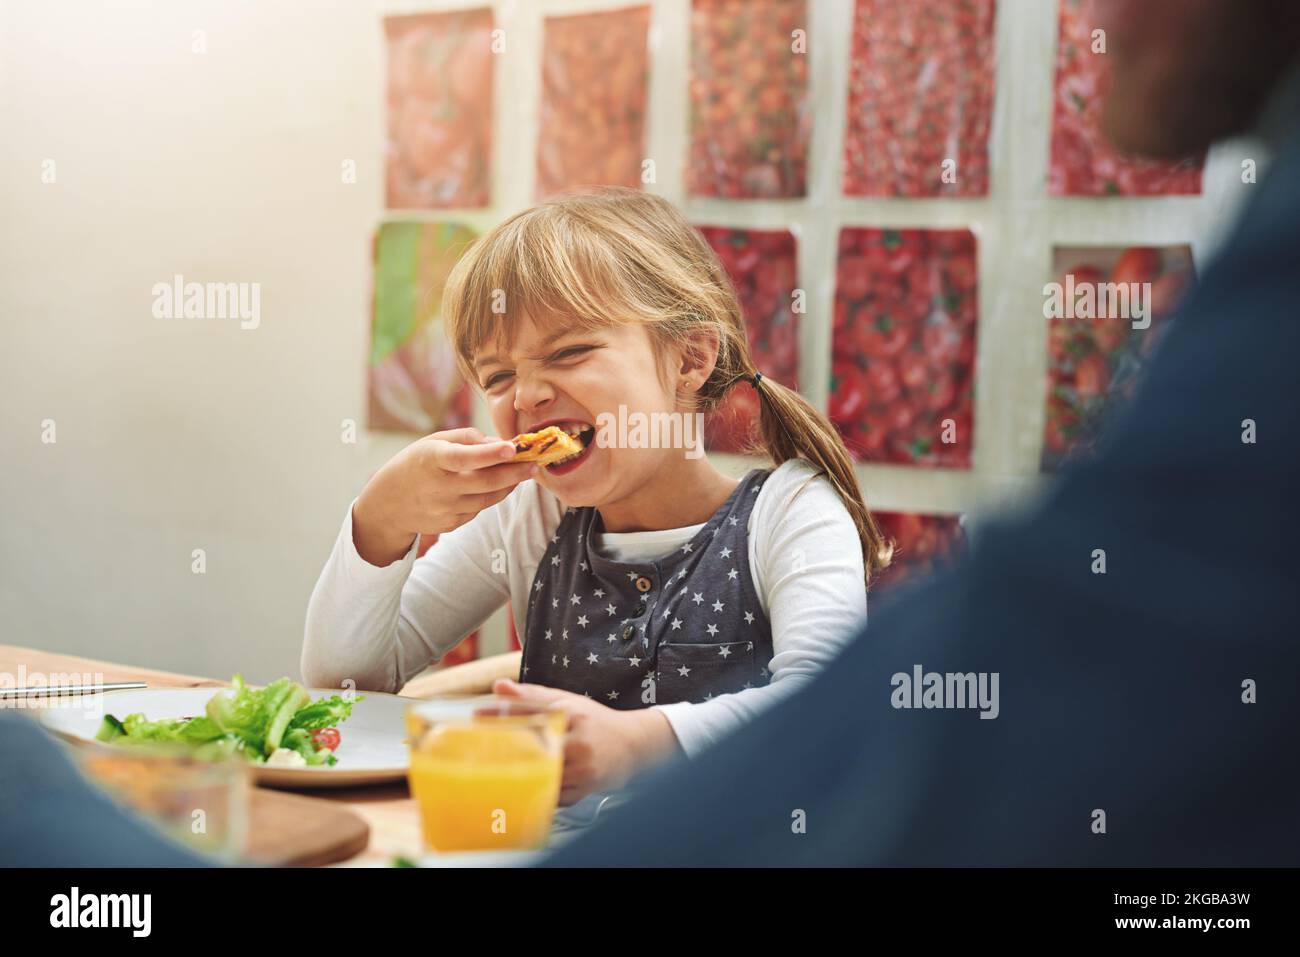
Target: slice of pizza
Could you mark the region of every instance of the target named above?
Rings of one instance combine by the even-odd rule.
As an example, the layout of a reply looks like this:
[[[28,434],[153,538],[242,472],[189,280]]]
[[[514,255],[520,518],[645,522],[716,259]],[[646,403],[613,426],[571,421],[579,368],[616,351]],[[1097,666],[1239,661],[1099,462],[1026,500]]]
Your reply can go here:
[[[515,462],[534,462],[544,465],[552,464],[582,452],[585,446],[580,439],[557,426],[549,426],[539,431],[518,435],[512,439],[516,449]]]

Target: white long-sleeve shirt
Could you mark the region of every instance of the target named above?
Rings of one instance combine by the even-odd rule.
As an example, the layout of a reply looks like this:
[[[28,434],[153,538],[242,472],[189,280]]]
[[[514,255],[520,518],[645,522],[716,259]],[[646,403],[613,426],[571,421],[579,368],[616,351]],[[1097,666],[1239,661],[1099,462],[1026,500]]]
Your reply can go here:
[[[350,677],[359,689],[395,692],[475,630],[508,599],[518,634],[525,635],[524,614],[537,567],[566,509],[552,493],[530,480],[459,528],[442,535],[418,560],[418,538],[404,557],[381,568],[361,558],[353,543],[351,506],[309,602],[301,664],[304,679],[314,686],[337,687]],[[748,554],[756,592],[772,629],[771,683],[698,703],[655,705],[666,715],[685,754],[691,756],[754,717],[763,708],[797,689],[837,655],[840,646],[865,624],[866,606],[861,546],[851,518],[829,482],[801,459],[780,465],[762,486],[748,521]],[[703,525],[664,530],[602,534],[598,547],[615,562],[662,558],[694,537]]]

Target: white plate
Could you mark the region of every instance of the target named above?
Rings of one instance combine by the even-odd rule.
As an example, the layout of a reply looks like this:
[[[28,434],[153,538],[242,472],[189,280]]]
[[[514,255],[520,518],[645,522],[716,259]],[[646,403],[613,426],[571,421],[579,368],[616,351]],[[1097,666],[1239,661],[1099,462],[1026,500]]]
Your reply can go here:
[[[416,699],[378,692],[359,692],[350,717],[339,725],[341,740],[337,753],[338,763],[332,767],[276,768],[252,765],[257,784],[288,788],[318,788],[358,786],[398,781],[405,777],[409,765],[404,716],[405,708]],[[71,739],[93,740],[105,713],[121,719],[131,713],[142,713],[151,720],[204,714],[206,703],[221,688],[152,689],[117,690],[63,700],[63,706],[42,709],[41,721],[49,730]],[[337,689],[308,689],[313,699],[340,693]]]

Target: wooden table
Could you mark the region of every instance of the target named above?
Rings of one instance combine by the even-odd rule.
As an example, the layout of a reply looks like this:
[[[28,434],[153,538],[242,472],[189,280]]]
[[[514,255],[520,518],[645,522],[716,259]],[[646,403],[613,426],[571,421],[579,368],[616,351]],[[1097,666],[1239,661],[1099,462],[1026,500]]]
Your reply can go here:
[[[413,859],[423,853],[416,806],[404,781],[400,784],[335,790],[326,789],[310,792],[311,796],[339,802],[363,818],[370,826],[370,843],[366,850],[349,860],[344,866],[388,866],[398,854]],[[0,671],[14,676],[19,684],[23,684],[22,671],[48,676],[69,674],[88,675],[105,682],[126,681],[144,681],[151,687],[181,688],[196,687],[225,687],[227,682],[7,645],[0,645]]]

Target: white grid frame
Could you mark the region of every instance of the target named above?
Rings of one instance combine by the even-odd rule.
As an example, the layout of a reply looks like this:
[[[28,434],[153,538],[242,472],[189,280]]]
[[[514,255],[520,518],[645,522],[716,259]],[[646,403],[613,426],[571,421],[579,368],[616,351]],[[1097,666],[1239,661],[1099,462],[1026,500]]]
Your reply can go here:
[[[496,62],[490,207],[475,209],[383,210],[382,182],[377,199],[382,221],[459,221],[483,232],[512,213],[533,204],[544,17],[651,6],[647,157],[655,161],[657,182],[647,188],[678,204],[693,224],[793,231],[798,243],[798,283],[807,295],[807,312],[800,317],[799,374],[803,392],[816,407],[826,410],[831,360],[831,325],[838,233],[844,227],[971,228],[977,237],[979,292],[972,469],[960,470],[865,464],[857,468],[871,508],[881,510],[974,515],[1025,504],[1044,488],[1039,461],[1045,414],[1047,323],[1042,314],[1042,284],[1050,279],[1053,246],[1190,244],[1198,270],[1221,238],[1247,191],[1240,181],[1241,141],[1218,146],[1209,153],[1201,196],[1049,198],[1046,190],[1057,31],[1057,0],[998,0],[995,26],[996,68],[988,196],[977,198],[883,199],[844,197],[840,181],[854,0],[808,0],[809,101],[813,106],[806,197],[781,200],[725,200],[687,196],[683,182],[688,148],[689,0],[494,0],[428,0],[375,5],[381,43],[383,16],[490,7],[507,46]],[[499,614],[482,631],[482,654],[505,648],[504,614]],[[737,475],[756,464],[749,458],[714,454],[719,466]],[[378,140],[387,139],[382,73],[375,96]],[[383,441],[371,444],[381,464],[396,447]],[[488,426],[482,403],[476,405],[477,424]]]

